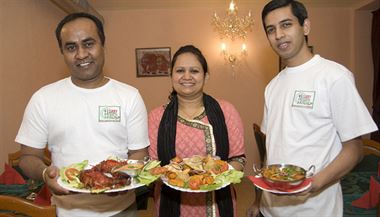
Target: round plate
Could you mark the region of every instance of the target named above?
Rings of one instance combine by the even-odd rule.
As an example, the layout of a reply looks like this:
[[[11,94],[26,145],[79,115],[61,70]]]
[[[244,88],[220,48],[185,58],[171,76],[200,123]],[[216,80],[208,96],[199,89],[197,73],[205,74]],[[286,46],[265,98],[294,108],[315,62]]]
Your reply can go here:
[[[169,187],[179,191],[185,192],[198,193],[203,193],[218,190],[227,186],[231,184],[230,182],[225,183],[221,186],[211,190],[200,190],[202,189],[197,190],[193,190],[189,188],[184,188],[176,186],[170,185],[167,180],[166,177],[161,177],[162,180],[165,185],[169,186]],[[230,165],[227,166],[229,166],[229,170],[231,170],[234,168]]]
[[[265,191],[276,194],[294,194],[299,193],[306,190],[311,186],[312,182],[311,178],[308,178],[303,181],[299,186],[295,188],[289,189],[286,191],[281,191],[273,188],[266,184],[262,178],[263,177],[255,176],[248,176],[249,180],[257,187],[262,190]]]
[[[202,189],[197,190],[193,190],[189,188],[184,188],[176,186],[170,185],[165,178],[162,178],[163,183],[171,188],[172,188],[179,191],[185,192],[198,193],[202,193],[218,190],[227,186],[231,184],[229,183],[225,183],[221,186],[217,188],[210,190],[200,190]]]
[[[93,193],[90,189],[76,188],[70,186],[64,182],[62,180],[59,176],[57,182],[61,187],[62,187],[68,190],[73,192],[84,193]],[[106,190],[100,193],[107,193],[124,191],[134,189],[142,186],[145,184],[137,183],[131,183],[131,184],[120,188],[110,189]]]

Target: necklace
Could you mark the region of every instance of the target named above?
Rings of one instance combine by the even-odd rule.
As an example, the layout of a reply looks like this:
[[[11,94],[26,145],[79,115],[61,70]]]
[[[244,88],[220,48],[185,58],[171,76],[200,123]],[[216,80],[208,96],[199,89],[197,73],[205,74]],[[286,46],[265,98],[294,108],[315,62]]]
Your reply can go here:
[[[198,116],[202,113],[203,113],[204,109],[204,106],[201,106],[201,107],[192,112],[186,111],[183,109],[179,109],[178,113],[180,116],[185,118],[186,119],[191,119],[189,120],[193,119]]]

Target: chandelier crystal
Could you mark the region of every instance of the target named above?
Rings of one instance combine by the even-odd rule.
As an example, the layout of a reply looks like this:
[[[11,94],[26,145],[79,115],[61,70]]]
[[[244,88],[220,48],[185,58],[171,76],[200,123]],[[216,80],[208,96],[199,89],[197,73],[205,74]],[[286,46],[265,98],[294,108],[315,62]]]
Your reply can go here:
[[[247,37],[248,31],[252,31],[252,27],[254,23],[254,21],[252,17],[251,16],[251,12],[249,11],[248,15],[242,18],[238,17],[238,9],[232,0],[229,6],[226,17],[222,18],[219,17],[215,11],[212,21],[212,25],[214,25],[215,29],[219,34],[220,35],[221,39],[228,38],[232,40],[234,40],[237,38],[245,39]]]

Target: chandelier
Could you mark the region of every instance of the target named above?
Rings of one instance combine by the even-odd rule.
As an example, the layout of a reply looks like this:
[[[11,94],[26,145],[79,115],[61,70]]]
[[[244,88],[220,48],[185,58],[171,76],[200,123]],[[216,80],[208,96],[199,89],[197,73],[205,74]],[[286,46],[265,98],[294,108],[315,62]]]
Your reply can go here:
[[[244,17],[238,17],[238,10],[233,0],[230,3],[229,8],[224,18],[220,18],[215,11],[212,20],[212,24],[214,28],[218,33],[221,39],[225,39],[221,44],[221,54],[223,55],[225,62],[231,66],[232,70],[233,76],[235,75],[235,69],[238,64],[247,54],[247,46],[244,41],[247,37],[248,32],[252,31],[252,27],[254,23],[253,19],[250,12]],[[230,41],[227,43],[228,39]]]
[[[254,23],[254,21],[252,17],[251,16],[251,12],[249,11],[248,15],[242,18],[238,17],[238,9],[234,3],[234,1],[232,0],[230,3],[227,13],[226,17],[222,18],[219,17],[215,11],[212,21],[212,23],[222,39],[224,38],[228,38],[232,40],[236,40],[234,39],[237,38],[245,39],[247,36],[248,31],[252,31],[252,27]]]

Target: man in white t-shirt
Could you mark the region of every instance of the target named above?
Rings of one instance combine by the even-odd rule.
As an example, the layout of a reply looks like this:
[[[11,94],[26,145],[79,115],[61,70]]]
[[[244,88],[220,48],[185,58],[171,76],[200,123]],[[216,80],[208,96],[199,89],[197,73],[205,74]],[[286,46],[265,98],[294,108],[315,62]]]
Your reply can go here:
[[[116,195],[102,194],[74,194],[62,187],[57,182],[60,168],[87,160],[91,163],[101,162],[111,156],[133,159],[142,159],[148,155],[147,148],[149,144],[147,125],[147,112],[141,96],[136,88],[104,76],[103,71],[105,37],[102,22],[96,17],[86,13],[75,13],[67,16],[59,23],[56,29],[56,35],[61,52],[70,71],[71,76],[43,87],[34,94],[28,104],[16,140],[21,146],[21,152],[20,167],[26,175],[33,179],[44,180],[53,194],[52,203],[56,205],[58,216],[81,216],[126,216],[133,217],[137,216],[134,190],[122,192]],[[42,162],[46,145],[51,153],[52,165],[48,166]]]
[[[303,192],[292,195],[279,195],[266,192],[259,193],[254,204],[247,212],[248,216],[283,217],[341,217],[343,213],[343,205],[342,192],[339,180],[353,168],[362,158],[362,145],[360,136],[378,130],[356,89],[352,73],[342,65],[312,54],[307,45],[306,38],[310,31],[310,22],[305,8],[302,3],[291,0],[273,0],[266,5],[262,12],[263,25],[269,42],[273,50],[279,55],[286,66],[267,86],[265,90],[265,100],[264,115],[261,129],[266,135],[267,164],[275,164],[282,163],[298,165],[306,169],[313,165],[317,168],[312,180],[311,186]]]

